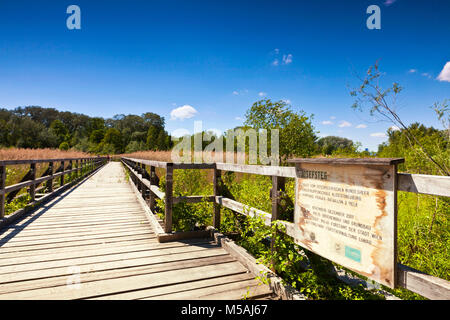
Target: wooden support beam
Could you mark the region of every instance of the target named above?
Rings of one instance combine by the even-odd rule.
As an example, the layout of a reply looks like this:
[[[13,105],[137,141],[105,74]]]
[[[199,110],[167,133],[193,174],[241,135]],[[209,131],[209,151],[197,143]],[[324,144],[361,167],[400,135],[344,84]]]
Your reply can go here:
[[[172,227],[173,193],[173,165],[170,163],[167,164],[166,173],[166,179],[165,202],[165,232],[167,233],[171,233],[172,231]]]
[[[213,180],[214,198],[222,195],[222,188],[223,182],[221,178],[221,171],[216,168],[214,168]],[[220,206],[218,203],[214,202],[214,210],[213,223],[213,227],[218,230],[219,230],[221,217]]]
[[[4,189],[6,184],[6,166],[4,165],[0,165],[0,189]],[[5,198],[5,194],[1,194],[0,197],[0,219],[4,218],[5,216],[5,202],[6,204]]]
[[[54,164],[51,160],[49,163],[49,167],[48,168],[49,174],[52,178],[47,182],[47,186],[50,193],[53,192],[53,182],[54,168]]]
[[[280,198],[281,192],[285,192],[285,179],[284,177],[272,176],[272,182],[271,197],[272,205],[271,222],[273,222],[279,219],[280,215],[281,206],[280,205]],[[272,253],[274,252],[275,248],[275,237],[271,237],[271,249]],[[274,261],[272,261],[273,265]]]
[[[30,187],[30,191],[29,191],[31,199],[31,202],[33,202],[35,201],[36,189],[36,185],[34,184],[33,183]],[[33,162],[30,166],[31,177],[30,178],[31,180],[35,180],[36,178],[36,164],[34,163]]]
[[[215,196],[180,196],[178,197],[173,197],[173,199],[172,203],[174,204],[182,202],[191,203],[198,203],[202,202],[206,200],[208,202],[215,202]]]
[[[63,186],[64,184],[64,175],[63,173],[60,177],[60,186]],[[61,161],[61,167],[60,165],[61,172],[64,172],[65,168],[64,170],[65,165],[64,161]]]
[[[152,186],[154,183],[155,182],[154,177],[156,175],[154,166],[150,166],[150,173],[149,180],[150,184],[149,188],[150,190],[149,194],[148,205],[152,213],[155,213],[155,204],[156,206],[155,196],[154,192],[152,190]],[[157,184],[156,187],[158,187]]]

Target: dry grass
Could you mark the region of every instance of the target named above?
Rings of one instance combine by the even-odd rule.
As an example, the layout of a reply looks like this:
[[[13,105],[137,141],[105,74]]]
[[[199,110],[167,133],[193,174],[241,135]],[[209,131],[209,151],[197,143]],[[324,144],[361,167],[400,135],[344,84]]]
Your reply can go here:
[[[139,151],[133,153],[117,155],[113,157],[126,157],[140,159],[169,162],[174,162],[172,158],[172,151]],[[227,162],[227,153],[223,152],[221,159],[221,161],[211,161],[206,155],[210,153],[203,152],[203,162]],[[238,163],[238,152],[233,152],[234,159],[234,163]],[[200,154],[198,153],[192,153],[191,162],[195,162],[193,157]],[[216,154],[213,151],[210,156],[213,160]],[[245,160],[248,163],[248,154],[244,154]]]
[[[125,154],[121,154],[113,157],[126,157],[140,159],[158,161],[171,162],[171,151],[152,151],[148,150],[150,151],[140,151],[132,153]]]
[[[4,148],[0,150],[0,160],[21,160],[44,159],[72,158],[83,157],[92,157],[93,155],[87,153],[71,150],[65,151],[57,149],[51,149],[47,148],[41,149],[12,148]],[[6,185],[11,185],[19,182],[31,167],[28,163],[23,165],[7,165]],[[38,177],[42,175],[48,167],[48,163],[40,163],[36,165],[36,173]]]
[[[0,149],[0,160],[20,160],[43,159],[71,158],[84,157],[92,157],[93,155],[86,153],[78,151],[71,150],[65,151],[57,149],[43,148],[45,149],[37,149],[15,148],[7,148],[3,149]]]

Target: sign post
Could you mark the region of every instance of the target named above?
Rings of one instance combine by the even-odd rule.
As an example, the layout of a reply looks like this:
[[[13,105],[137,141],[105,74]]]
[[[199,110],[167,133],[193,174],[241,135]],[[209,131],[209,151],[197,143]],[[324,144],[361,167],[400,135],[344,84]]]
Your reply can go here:
[[[396,243],[397,239],[396,227],[397,215],[397,164],[404,162],[404,159],[378,158],[352,158],[348,159],[336,158],[309,158],[289,160],[296,165],[295,211],[294,215],[295,233],[294,241],[306,249],[391,288],[396,287],[397,247]]]

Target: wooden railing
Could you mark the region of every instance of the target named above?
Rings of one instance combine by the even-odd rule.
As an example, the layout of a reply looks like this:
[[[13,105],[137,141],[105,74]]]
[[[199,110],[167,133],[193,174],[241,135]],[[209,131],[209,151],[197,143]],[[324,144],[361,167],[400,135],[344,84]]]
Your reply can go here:
[[[278,219],[280,212],[280,194],[285,191],[285,178],[296,178],[295,167],[248,165],[221,163],[209,164],[183,164],[128,158],[122,158],[121,160],[130,172],[132,180],[148,203],[150,209],[154,214],[155,204],[155,197],[165,200],[165,210],[164,231],[168,233],[172,232],[172,210],[173,204],[182,201],[193,203],[206,200],[214,203],[213,226],[216,231],[220,226],[220,205],[233,211],[244,215],[262,218],[266,225],[270,226],[272,222],[277,221],[286,227],[286,235],[294,237],[294,223]],[[270,213],[251,207],[221,195],[223,183],[221,177],[221,171],[227,171],[272,176],[272,187],[271,191],[272,209]],[[450,282],[439,278],[428,275],[398,263],[398,286],[408,289],[430,299],[450,299]],[[206,196],[173,197],[173,169],[214,169],[213,180],[214,194]],[[450,177],[413,174],[398,173],[398,190],[402,191],[433,195],[450,197]],[[155,171],[156,167],[166,169],[166,189],[163,193],[159,188]],[[148,165],[150,173],[145,169]]]
[[[72,182],[77,181],[86,175],[97,169],[108,161],[108,157],[92,157],[88,158],[73,158],[51,159],[15,160],[4,160],[0,161],[0,226],[16,219],[30,208],[49,199],[54,195],[72,185]],[[21,165],[29,165],[29,169],[20,182],[10,185],[6,185],[7,173],[7,166],[18,166]],[[6,205],[18,198],[26,195],[29,194],[30,198],[26,207],[20,209],[6,216],[5,211]],[[37,164],[43,164],[48,166],[39,178],[37,175]],[[73,181],[69,184],[65,184],[65,175],[76,173]],[[18,194],[25,188],[28,188],[27,193]],[[55,183],[54,179],[58,179]],[[45,183],[45,185],[39,186]]]

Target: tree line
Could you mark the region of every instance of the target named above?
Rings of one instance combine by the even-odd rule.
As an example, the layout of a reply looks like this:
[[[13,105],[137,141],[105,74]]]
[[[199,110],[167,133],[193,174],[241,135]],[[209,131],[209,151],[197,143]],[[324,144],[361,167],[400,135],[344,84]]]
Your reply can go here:
[[[111,118],[92,117],[82,114],[65,111],[59,111],[53,108],[45,108],[38,106],[28,106],[26,107],[18,107],[12,110],[0,109],[0,147],[37,148],[58,148],[64,150],[72,149],[99,154],[113,154],[143,150],[169,150],[172,146],[171,138],[164,128],[165,122],[164,118],[155,113],[149,112],[139,115],[131,115],[118,114]]]

